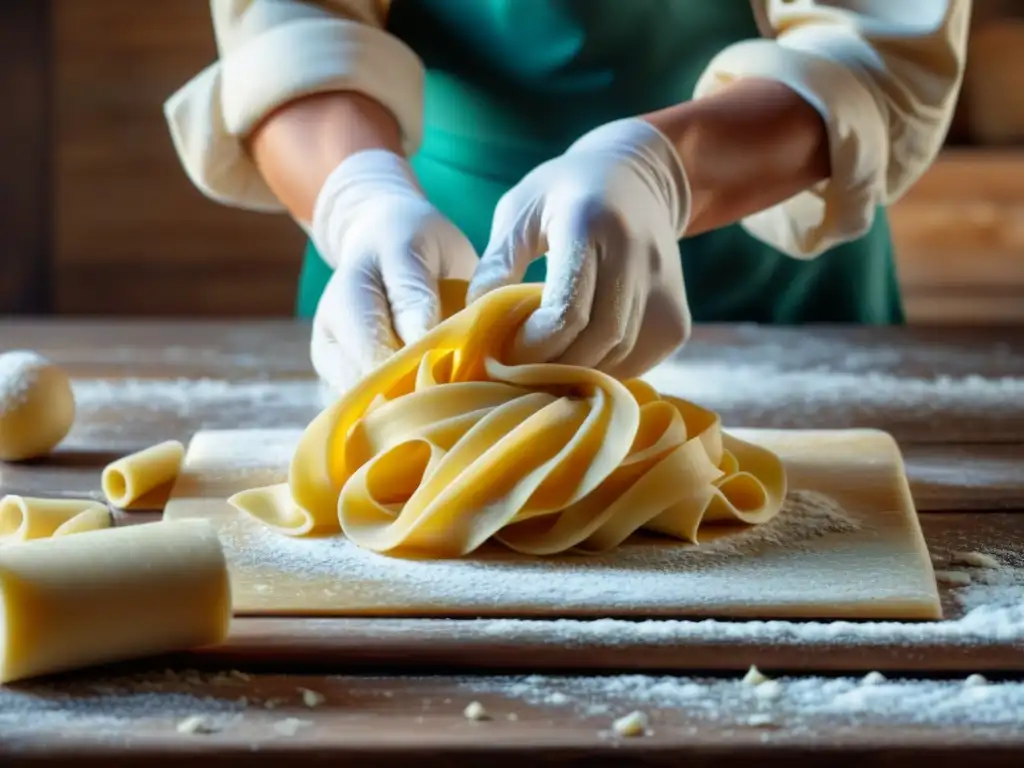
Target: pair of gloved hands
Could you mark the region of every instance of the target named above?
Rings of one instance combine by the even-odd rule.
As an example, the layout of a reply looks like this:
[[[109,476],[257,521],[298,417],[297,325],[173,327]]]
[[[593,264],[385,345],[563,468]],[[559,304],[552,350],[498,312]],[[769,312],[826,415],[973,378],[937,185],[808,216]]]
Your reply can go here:
[[[541,305],[526,321],[516,338],[509,363],[555,362],[599,369],[621,379],[643,374],[687,340],[691,324],[677,242],[688,226],[691,192],[679,156],[667,138],[645,121],[630,118],[601,126],[576,141],[564,154],[537,167],[500,199],[494,214],[490,241],[479,259],[468,239],[426,199],[405,159],[384,150],[365,151],[347,158],[328,178],[318,198],[312,226],[313,242],[334,271],[313,318],[312,363],[323,381],[336,393],[344,392],[401,346],[416,341],[439,321],[438,279],[455,278],[469,281],[469,302],[498,287],[520,282],[530,262],[547,253],[547,273]]]

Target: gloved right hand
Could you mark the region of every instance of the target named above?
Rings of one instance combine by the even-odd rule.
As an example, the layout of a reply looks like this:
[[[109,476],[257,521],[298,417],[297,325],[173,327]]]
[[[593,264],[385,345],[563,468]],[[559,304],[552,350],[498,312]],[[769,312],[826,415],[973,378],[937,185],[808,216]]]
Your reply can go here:
[[[387,150],[367,150],[348,157],[331,173],[318,196],[310,229],[314,245],[334,271],[319,301],[313,323],[311,354],[314,369],[335,396],[340,395],[403,345],[414,343],[440,320],[439,279],[471,280],[479,257],[465,235],[427,200],[406,160]]]

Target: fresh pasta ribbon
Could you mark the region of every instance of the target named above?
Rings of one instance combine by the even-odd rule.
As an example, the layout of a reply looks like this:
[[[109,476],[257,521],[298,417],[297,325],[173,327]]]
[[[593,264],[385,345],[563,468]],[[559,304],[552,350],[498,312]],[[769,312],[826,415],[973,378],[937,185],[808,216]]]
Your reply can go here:
[[[113,521],[106,505],[92,500],[39,498],[7,495],[0,499],[0,546],[38,539],[57,537],[110,527]]]
[[[120,458],[106,466],[102,474],[101,481],[104,494],[111,504],[122,509],[159,507],[164,503],[172,485],[178,476],[185,452],[183,444],[175,440],[168,440]],[[160,498],[151,498],[149,494],[160,494]]]
[[[596,370],[558,364],[506,365],[504,349],[541,299],[540,285],[518,285],[499,289],[464,308],[466,283],[442,282],[444,321],[419,341],[404,347],[308,425],[293,456],[287,483],[240,492],[229,499],[230,504],[282,533],[296,536],[340,531],[359,546],[381,553],[434,557],[462,557],[493,539],[522,554],[609,551],[641,529],[696,543],[704,523],[763,524],[779,512],[786,494],[786,472],[776,454],[723,433],[718,415],[681,399],[661,396],[642,380],[619,381]]]

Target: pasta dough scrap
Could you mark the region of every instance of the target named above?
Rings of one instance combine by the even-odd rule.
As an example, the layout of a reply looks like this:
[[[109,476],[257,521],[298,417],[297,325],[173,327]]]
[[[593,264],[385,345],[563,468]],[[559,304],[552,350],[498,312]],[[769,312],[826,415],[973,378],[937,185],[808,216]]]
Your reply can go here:
[[[107,466],[102,473],[102,486],[104,494],[110,503],[121,509],[161,506],[165,502],[171,486],[178,476],[185,453],[184,444],[175,440],[168,440],[121,458]],[[159,500],[146,495],[163,490],[167,491]]]
[[[112,522],[110,513],[106,505],[93,500],[37,498],[8,495],[0,499],[0,546],[37,539],[62,536],[110,527]]]
[[[13,350],[0,355],[0,461],[19,461],[42,457],[48,454],[66,437],[74,422],[76,407],[70,379],[63,370],[37,353],[25,350]]]
[[[185,650],[224,641],[233,611],[227,563],[214,527],[204,519],[157,522],[81,533],[73,536],[36,540],[0,549],[0,683],[96,665]]]
[[[460,557],[492,539],[520,553],[540,556],[568,552],[601,552],[615,548],[639,528],[696,543],[704,523],[761,524],[778,514],[786,493],[786,472],[777,455],[724,433],[718,415],[685,400],[661,396],[642,380],[619,381],[593,369],[556,364],[506,365],[504,349],[541,299],[541,285],[502,287],[465,308],[465,282],[442,282],[443,321],[419,341],[398,351],[347,394],[319,414],[304,431],[290,465],[287,483],[237,492],[228,502],[281,533],[294,536],[340,532],[365,549],[399,556]]]

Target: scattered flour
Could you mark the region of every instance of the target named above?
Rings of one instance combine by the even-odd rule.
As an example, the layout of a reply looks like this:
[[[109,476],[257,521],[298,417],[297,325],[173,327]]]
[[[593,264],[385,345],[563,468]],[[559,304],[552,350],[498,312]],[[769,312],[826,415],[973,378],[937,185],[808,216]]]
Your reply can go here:
[[[1019,435],[1024,415],[1024,355],[1008,343],[975,349],[947,342],[902,347],[841,338],[810,338],[801,333],[777,341],[756,327],[723,345],[702,338],[690,342],[681,355],[657,367],[643,377],[663,392],[687,398],[720,412],[726,425],[753,427],[862,426],[888,425],[895,433],[940,434],[948,441],[965,430],[974,435]],[[305,354],[295,352],[295,341],[282,341],[253,355],[251,336],[235,349],[209,349],[197,338],[197,348],[128,347],[75,357],[75,349],[61,350],[62,365],[138,364],[169,371],[180,370],[183,363],[229,367],[244,379],[195,378],[77,378],[72,384],[81,415],[69,439],[76,445],[123,439],[151,439],[155,423],[168,430],[168,417],[180,419],[177,428],[183,437],[198,428],[291,427],[308,423],[325,404]],[[122,418],[95,418],[116,411]],[[991,377],[976,374],[983,368]]]
[[[644,375],[644,379],[664,393],[693,400],[722,413],[724,424],[796,428],[826,424],[834,428],[890,424],[898,431],[912,431],[916,434],[942,434],[946,439],[960,427],[981,435],[979,421],[990,434],[1019,434],[1020,418],[1013,424],[1004,423],[1008,416],[1024,416],[1024,357],[1008,343],[970,350],[943,341],[931,347],[921,343],[902,348],[886,344],[870,345],[847,338],[809,338],[802,333],[780,342],[769,341],[761,329],[753,328],[722,346],[708,340],[695,340],[678,355]],[[935,414],[956,418],[934,419]],[[984,368],[990,377],[976,374]]]
[[[77,411],[76,425],[64,442],[63,446],[90,450],[128,442],[151,441],[155,430],[169,438],[178,437],[186,440],[196,431],[203,429],[251,427],[258,428],[299,427],[308,423],[321,409],[318,383],[313,379],[270,380],[258,378],[243,380],[195,379],[87,379],[79,378],[72,381]]]
[[[547,692],[554,686],[567,695],[565,707],[578,717],[603,717],[616,708],[631,706],[650,714],[662,709],[668,717],[685,718],[686,722],[759,727],[774,725],[796,729],[828,724],[1015,726],[1024,725],[1024,682],[991,683],[981,688],[968,686],[961,680],[884,680],[865,686],[858,678],[789,677],[772,680],[773,696],[766,698],[758,693],[765,684],[753,688],[739,679],[718,679],[669,676],[623,675],[608,677],[548,677],[535,675],[516,678],[462,678],[458,684],[467,694],[501,696],[535,706],[548,705]]]
[[[773,701],[781,697],[783,691],[781,683],[776,680],[766,680],[755,687],[755,694],[757,698],[766,701]]]
[[[12,735],[19,732],[56,729],[87,730],[94,733],[115,732],[143,721],[156,719],[177,721],[176,729],[184,733],[207,733],[228,727],[240,717],[249,702],[234,695],[229,698],[191,691],[195,681],[210,680],[192,672],[182,674],[169,672],[159,676],[127,676],[110,680],[99,679],[84,683],[59,684],[29,683],[0,689],[0,734]]]
[[[292,717],[289,717],[275,723],[273,727],[274,731],[279,734],[285,736],[295,736],[301,729],[312,726],[313,722]]]

